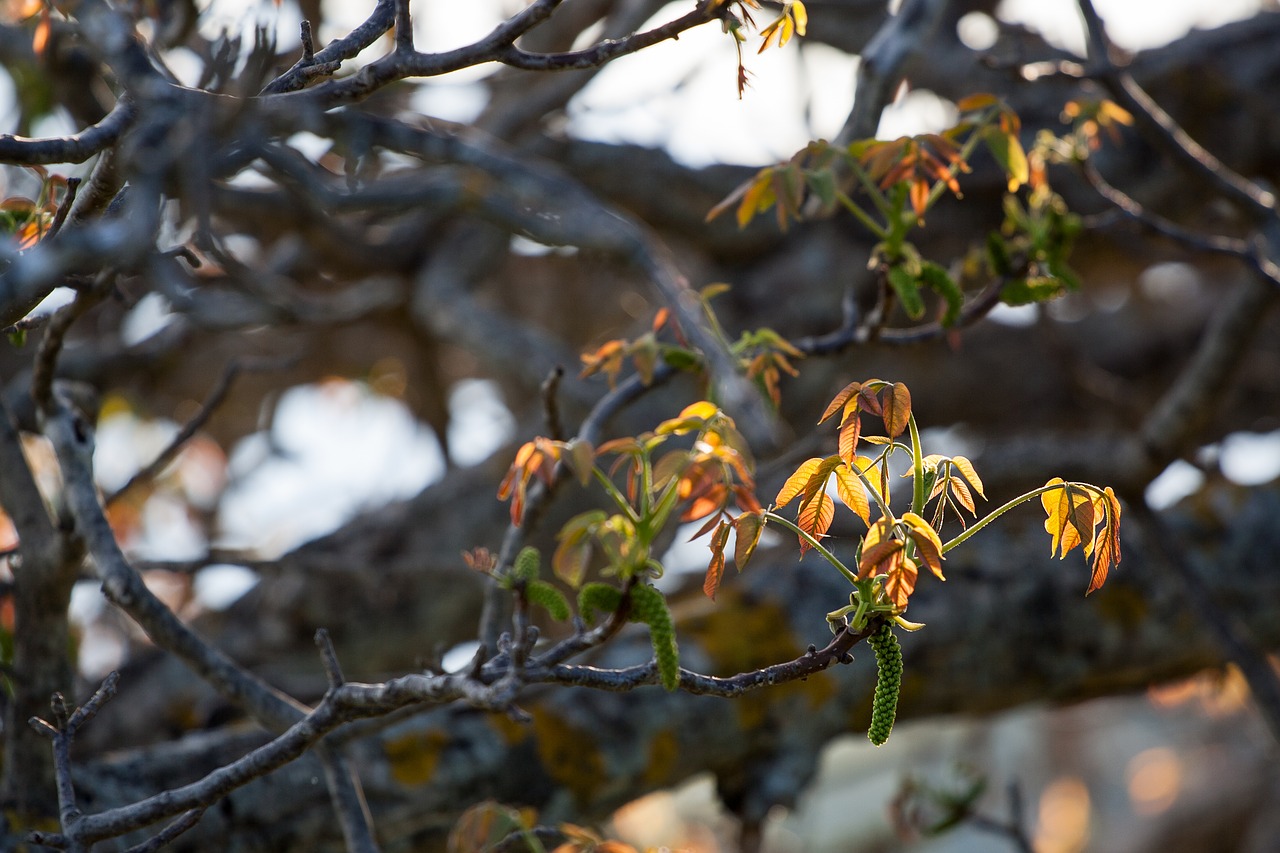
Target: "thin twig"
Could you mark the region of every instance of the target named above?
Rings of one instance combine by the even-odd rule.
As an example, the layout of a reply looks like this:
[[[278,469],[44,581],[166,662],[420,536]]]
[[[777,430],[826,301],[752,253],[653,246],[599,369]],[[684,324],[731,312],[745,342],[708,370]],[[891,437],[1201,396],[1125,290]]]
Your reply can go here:
[[[239,360],[234,360],[226,366],[214,387],[195,413],[179,430],[168,444],[152,461],[137,472],[121,487],[105,499],[105,504],[109,506],[140,484],[154,479],[179,455],[187,443],[209,420],[225,399],[237,377],[246,370],[268,370],[278,366],[278,362],[249,363]]]

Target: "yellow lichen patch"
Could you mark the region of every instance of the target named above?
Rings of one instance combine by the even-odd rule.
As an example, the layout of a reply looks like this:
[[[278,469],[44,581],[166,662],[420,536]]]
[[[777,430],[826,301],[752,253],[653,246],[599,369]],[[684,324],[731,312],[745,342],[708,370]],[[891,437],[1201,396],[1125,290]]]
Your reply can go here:
[[[679,739],[675,732],[668,728],[655,733],[650,741],[645,763],[645,768],[642,778],[644,786],[654,788],[672,783],[672,775],[677,765],[680,753]]]
[[[499,735],[507,746],[513,746],[522,742],[528,737],[530,729],[528,725],[515,721],[508,714],[490,713],[488,717],[490,724]]]
[[[725,676],[760,668],[799,657],[804,649],[793,635],[789,612],[776,602],[747,601],[731,587],[722,591],[718,607],[701,611],[678,623],[679,632],[701,648],[713,663],[713,674]],[[773,707],[791,703],[798,697],[805,698],[810,708],[815,708],[834,696],[836,689],[827,675],[819,674],[807,679],[765,688],[746,694],[732,704],[742,727],[749,727],[764,723]]]
[[[551,779],[571,792],[578,804],[584,805],[590,802],[595,792],[606,780],[605,763],[596,739],[591,733],[567,723],[554,709],[539,708],[533,712],[532,726],[536,739],[537,753],[543,768]]]
[[[393,778],[402,785],[411,786],[426,784],[432,777],[439,762],[441,753],[450,740],[445,732],[435,729],[424,732],[412,732],[400,737],[387,740],[384,747],[388,760]]]

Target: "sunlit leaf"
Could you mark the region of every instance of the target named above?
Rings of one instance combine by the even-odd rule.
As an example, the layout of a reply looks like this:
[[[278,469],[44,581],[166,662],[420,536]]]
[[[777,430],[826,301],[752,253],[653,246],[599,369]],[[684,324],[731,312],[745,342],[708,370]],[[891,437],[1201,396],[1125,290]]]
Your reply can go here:
[[[911,400],[910,393],[906,385],[902,383],[895,383],[884,391],[882,396],[883,406],[883,418],[887,433],[891,438],[895,438],[907,428],[909,418],[911,414]]]
[[[1107,487],[1104,491],[1105,497],[1105,520],[1096,540],[1090,581],[1086,595],[1098,589],[1105,583],[1111,567],[1120,563],[1121,555],[1119,534],[1121,510],[1119,501],[1111,488]]]
[[[891,563],[890,569],[886,574],[886,580],[884,589],[890,600],[898,611],[906,610],[910,596],[914,591],[918,578],[918,568],[916,562],[902,555],[897,555]]]
[[[911,536],[923,561],[940,580],[945,580],[942,570],[942,543],[938,534],[924,518],[910,511],[903,514],[899,520],[903,522],[910,528]]]
[[[765,526],[765,519],[762,511],[743,512],[734,522],[736,534],[735,543],[735,563],[739,571],[743,570],[752,557],[759,542]]]
[[[866,523],[870,524],[869,512],[870,508],[865,486],[859,477],[844,464],[834,470],[837,493],[843,503],[847,506]]]
[[[733,527],[727,522],[721,521],[714,534],[709,545],[712,555],[704,582],[703,591],[710,598],[714,599],[719,587],[725,568],[725,559],[724,550],[727,544],[728,536]]]
[[[976,507],[968,486],[963,480],[957,477],[950,477],[947,482],[950,486],[951,491],[957,501],[962,506],[972,514],[976,516]],[[940,486],[945,484],[939,483]]]
[[[781,508],[807,489],[809,483],[823,463],[824,459],[815,457],[804,461],[786,481],[780,490],[774,502],[777,507]]]
[[[975,93],[960,100],[956,105],[958,111],[962,113],[977,111],[998,103],[998,99],[995,95],[988,93]]]
[[[852,382],[847,385],[833,398],[820,418],[818,422],[820,424],[827,420],[836,412],[842,409],[850,399],[855,397],[861,389],[862,382]]]
[[[845,420],[840,429],[838,440],[838,456],[847,463],[851,463],[856,454],[856,450],[860,434],[861,420],[855,409],[852,415]]]
[[[859,576],[864,578],[886,573],[892,559],[904,549],[905,545],[901,540],[890,538],[868,546],[865,542],[859,563]]]
[[[801,506],[797,519],[797,525],[816,540],[820,540],[826,533],[834,519],[834,500],[823,490],[819,490]],[[801,557],[811,546],[802,538],[800,542]]]
[[[951,458],[952,464],[964,477],[980,497],[985,497],[982,483],[971,461],[966,456],[955,456]]]

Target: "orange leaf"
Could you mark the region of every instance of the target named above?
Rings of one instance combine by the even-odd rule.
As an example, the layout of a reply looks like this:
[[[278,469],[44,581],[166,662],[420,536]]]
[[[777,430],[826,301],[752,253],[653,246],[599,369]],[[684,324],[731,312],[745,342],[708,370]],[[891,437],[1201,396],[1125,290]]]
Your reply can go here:
[[[964,477],[980,497],[985,497],[982,483],[971,461],[966,456],[956,456],[951,459],[952,464]]]
[[[1119,531],[1121,506],[1112,489],[1108,486],[1104,491],[1106,495],[1104,524],[1096,539],[1090,583],[1086,595],[1098,589],[1105,583],[1111,566],[1120,564],[1121,558]]]
[[[905,546],[901,540],[890,538],[869,546],[865,545],[859,562],[859,577],[865,578],[887,573],[895,556],[901,552]]]
[[[807,491],[808,484],[823,463],[824,459],[815,457],[807,460],[799,466],[796,470],[785,482],[775,499],[775,505],[780,508],[784,506],[801,493]]]
[[[858,382],[851,382],[840,391],[832,400],[820,418],[818,424],[822,423],[843,407],[852,398],[861,390],[862,383]],[[844,415],[847,419],[848,414]]]
[[[866,523],[870,524],[869,514],[870,508],[865,486],[859,477],[846,465],[842,465],[835,470],[837,493],[843,503],[847,506]]]
[[[703,591],[710,598],[714,599],[722,578],[725,567],[725,561],[724,550],[727,543],[729,532],[733,529],[728,522],[721,521],[715,532],[709,545],[712,555],[704,582]]]
[[[819,490],[802,505],[797,520],[797,525],[816,540],[820,540],[825,535],[833,520],[834,514],[834,501],[825,491]],[[802,537],[800,543],[801,557],[811,546]]]
[[[911,412],[911,397],[907,386],[901,383],[895,383],[882,392],[883,410],[883,419],[887,433],[890,438],[895,438],[906,429]]]
[[[897,610],[901,612],[907,608],[910,596],[913,592],[918,578],[918,567],[914,561],[904,556],[899,555],[893,562],[887,575],[884,589]]]
[[[856,450],[860,435],[861,420],[855,409],[851,417],[847,418],[841,426],[838,439],[838,457],[849,465],[856,455]]]
[[[899,519],[909,527],[911,538],[915,543],[922,559],[932,572],[941,580],[945,580],[942,570],[942,542],[936,531],[924,518],[910,511],[903,514]]]

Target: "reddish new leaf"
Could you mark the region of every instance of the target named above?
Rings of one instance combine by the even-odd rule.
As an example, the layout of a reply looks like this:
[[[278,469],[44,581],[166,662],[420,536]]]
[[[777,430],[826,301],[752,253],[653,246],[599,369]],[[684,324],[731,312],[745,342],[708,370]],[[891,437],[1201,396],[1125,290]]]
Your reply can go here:
[[[851,382],[836,395],[828,406],[817,423],[821,424],[842,408],[861,390],[862,383],[858,382]]]
[[[901,383],[895,383],[882,391],[883,411],[883,419],[887,433],[890,438],[895,438],[906,429],[911,412],[911,399],[907,386]]]
[[[859,440],[861,420],[856,409],[841,425],[838,441],[838,456],[847,464],[853,464],[853,460],[856,455],[856,448]]]
[[[899,554],[892,562],[886,575],[884,590],[898,612],[904,611],[908,605],[910,596],[914,591],[918,578],[918,567],[914,561]]]
[[[721,521],[714,534],[709,545],[712,555],[704,582],[703,591],[710,598],[714,599],[722,578],[725,567],[725,560],[724,551],[732,526],[727,522]]]

